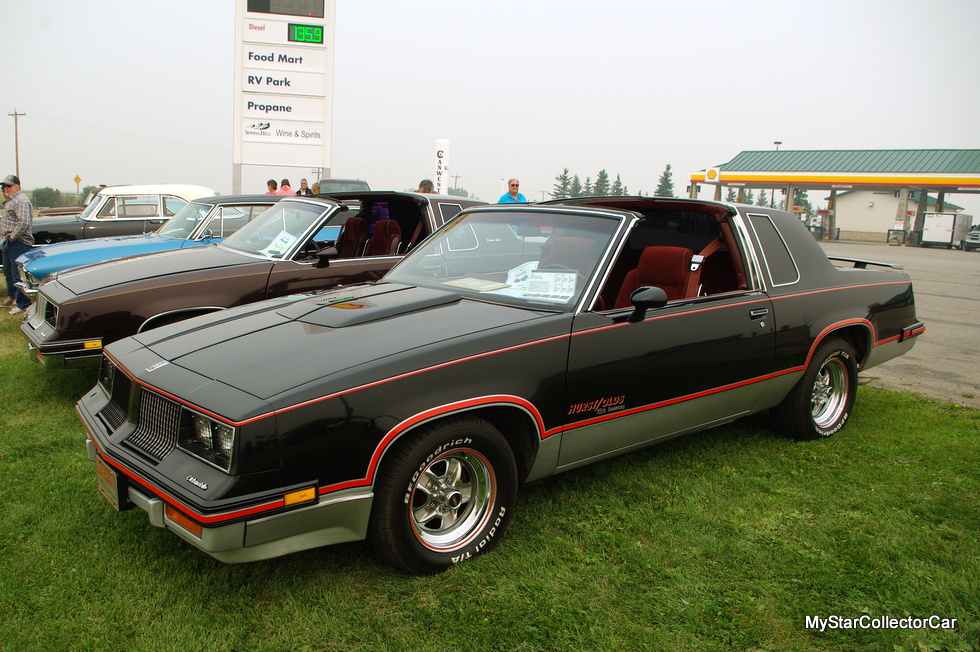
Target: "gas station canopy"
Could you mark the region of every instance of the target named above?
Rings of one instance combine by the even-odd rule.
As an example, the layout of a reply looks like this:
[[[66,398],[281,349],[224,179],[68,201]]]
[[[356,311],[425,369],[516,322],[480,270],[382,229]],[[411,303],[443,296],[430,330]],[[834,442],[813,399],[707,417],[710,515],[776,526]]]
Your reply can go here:
[[[692,173],[690,179],[693,193],[697,183],[739,188],[782,188],[791,186],[800,189],[846,190],[856,189],[879,190],[900,188],[947,193],[980,193],[980,150],[805,150],[743,151],[726,163]]]

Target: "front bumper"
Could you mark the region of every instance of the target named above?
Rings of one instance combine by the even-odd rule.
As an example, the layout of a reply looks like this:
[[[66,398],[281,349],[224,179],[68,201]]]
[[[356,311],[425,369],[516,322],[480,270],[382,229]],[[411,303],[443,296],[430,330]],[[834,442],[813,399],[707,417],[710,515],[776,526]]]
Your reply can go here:
[[[19,280],[14,283],[23,293],[33,299],[37,294],[40,281],[28,272],[26,270],[23,265],[17,264],[17,271]]]
[[[38,290],[36,285],[29,285],[23,281],[17,281],[14,285],[21,290],[22,293],[32,299],[38,294]]]
[[[36,300],[28,310],[25,319],[21,325],[21,330],[28,342],[27,347],[28,353],[33,360],[42,364],[48,369],[77,368],[98,367],[102,356],[102,340],[96,338],[50,343],[48,341],[54,333],[54,328],[43,319],[43,315],[37,315],[38,307],[42,302]]]
[[[259,510],[254,514],[240,507],[229,513],[214,513],[176,497],[113,455],[107,448],[108,432],[101,420],[84,405],[91,394],[77,404],[76,411],[87,432],[86,446],[88,459],[95,463],[98,489],[116,510],[122,511],[136,507],[147,513],[150,524],[170,531],[192,545],[222,562],[235,563],[262,560],[316,547],[365,539],[373,500],[371,487],[348,489],[318,496],[312,503],[291,509]]]

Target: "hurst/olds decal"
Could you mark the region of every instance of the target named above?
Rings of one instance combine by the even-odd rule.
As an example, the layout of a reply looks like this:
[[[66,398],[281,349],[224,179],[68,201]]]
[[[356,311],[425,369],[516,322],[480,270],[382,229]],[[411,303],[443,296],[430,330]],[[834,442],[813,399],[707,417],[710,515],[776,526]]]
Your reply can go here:
[[[566,415],[572,415],[586,413],[594,413],[598,415],[625,410],[625,395],[605,397],[591,401],[571,404]]]

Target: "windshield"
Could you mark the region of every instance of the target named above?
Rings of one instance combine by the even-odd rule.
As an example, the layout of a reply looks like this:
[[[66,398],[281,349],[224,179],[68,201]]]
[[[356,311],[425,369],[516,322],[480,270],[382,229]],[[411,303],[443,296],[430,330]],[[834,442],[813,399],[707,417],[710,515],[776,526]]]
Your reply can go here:
[[[188,238],[200,222],[206,217],[212,206],[210,205],[191,202],[185,206],[173,217],[158,229],[157,234],[182,239]]]
[[[442,289],[517,304],[571,308],[577,303],[620,224],[619,219],[545,211],[489,211],[463,214],[435,233],[387,274],[385,280]]]
[[[319,183],[321,194],[326,194],[338,192],[353,191],[367,191],[371,189],[366,182],[359,180],[329,179],[322,179]]]
[[[84,210],[80,214],[81,217],[86,218],[95,214],[105,201],[108,196],[99,194],[94,197],[86,206]]]
[[[224,240],[221,245],[242,252],[278,259],[288,254],[294,246],[316,223],[320,222],[322,215],[336,207],[295,201],[283,200]]]

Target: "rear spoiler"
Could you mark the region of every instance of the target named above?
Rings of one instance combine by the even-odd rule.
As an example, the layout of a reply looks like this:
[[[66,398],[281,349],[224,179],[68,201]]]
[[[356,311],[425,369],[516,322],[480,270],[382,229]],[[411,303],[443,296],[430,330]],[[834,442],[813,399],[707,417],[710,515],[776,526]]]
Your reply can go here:
[[[868,265],[880,266],[898,270],[903,270],[904,266],[900,264],[896,264],[859,259],[830,256],[827,257],[832,261],[838,261],[846,263],[852,263],[854,268],[866,269]]]

